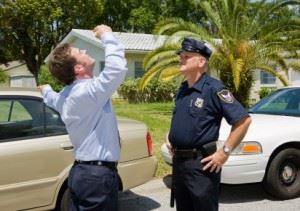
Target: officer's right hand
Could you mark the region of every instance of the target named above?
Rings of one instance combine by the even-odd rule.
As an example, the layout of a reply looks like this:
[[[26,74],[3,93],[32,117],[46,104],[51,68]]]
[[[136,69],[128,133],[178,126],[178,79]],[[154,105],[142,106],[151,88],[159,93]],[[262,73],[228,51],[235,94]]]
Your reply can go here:
[[[101,39],[101,37],[104,33],[108,32],[112,32],[112,30],[109,26],[102,24],[97,26],[93,29],[93,31],[94,33],[97,38]]]
[[[165,137],[165,142],[169,152],[173,157],[174,152],[171,144],[169,141],[168,136],[168,132]]]
[[[201,162],[204,165],[203,170],[209,170],[210,172],[214,172],[214,170],[217,174],[219,172],[226,161],[228,160],[229,156],[224,153],[222,149],[220,149],[213,154],[209,156],[202,159]]]

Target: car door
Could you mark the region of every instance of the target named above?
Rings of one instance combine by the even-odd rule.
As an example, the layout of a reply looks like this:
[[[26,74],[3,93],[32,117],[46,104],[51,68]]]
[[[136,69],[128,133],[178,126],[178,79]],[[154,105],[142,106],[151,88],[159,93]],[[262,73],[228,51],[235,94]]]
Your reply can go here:
[[[65,127],[60,118],[59,114],[53,110],[45,106],[40,98],[8,97],[1,96],[0,101],[0,183],[0,210],[15,210],[26,209],[45,206],[54,202],[58,189],[65,178],[73,161],[72,156],[72,146],[68,138]]]

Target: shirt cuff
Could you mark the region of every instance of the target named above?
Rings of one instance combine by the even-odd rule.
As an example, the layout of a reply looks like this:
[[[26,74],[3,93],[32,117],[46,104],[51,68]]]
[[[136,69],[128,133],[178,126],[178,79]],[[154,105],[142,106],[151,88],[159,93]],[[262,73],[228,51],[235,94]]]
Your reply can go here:
[[[42,90],[42,95],[45,96],[47,92],[52,91],[52,87],[51,86],[47,84],[47,85],[44,86]]]
[[[104,43],[106,43],[111,40],[116,40],[116,39],[112,32],[107,32],[103,33],[101,37],[101,41]]]

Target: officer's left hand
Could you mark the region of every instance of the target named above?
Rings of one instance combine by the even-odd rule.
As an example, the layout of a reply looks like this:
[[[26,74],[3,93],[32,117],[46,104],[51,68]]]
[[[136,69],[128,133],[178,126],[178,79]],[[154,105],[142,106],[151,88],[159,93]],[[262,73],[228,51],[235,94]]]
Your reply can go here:
[[[218,173],[220,171],[223,165],[227,160],[229,156],[224,153],[222,149],[220,149],[213,154],[201,160],[201,163],[204,164],[203,170],[211,169],[210,170],[210,172],[216,171],[214,172]]]

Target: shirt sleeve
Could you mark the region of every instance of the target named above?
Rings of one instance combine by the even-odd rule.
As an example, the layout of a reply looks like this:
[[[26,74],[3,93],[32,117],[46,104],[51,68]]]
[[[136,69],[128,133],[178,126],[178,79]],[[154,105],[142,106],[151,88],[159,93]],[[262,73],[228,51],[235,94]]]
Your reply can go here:
[[[237,101],[229,90],[224,87],[220,87],[214,91],[213,96],[215,103],[217,104],[221,114],[226,120],[230,125],[234,125],[236,122],[245,117],[249,116],[249,115],[246,109]]]
[[[105,66],[103,70],[98,77],[95,78],[89,85],[89,91],[91,95],[96,97],[98,101],[100,101],[104,103],[108,100],[121,84],[124,80],[126,75],[127,69],[127,63],[125,57],[124,46],[114,37],[113,33],[106,32],[102,36],[101,40],[103,45],[105,49]]]
[[[49,85],[45,85],[45,86],[42,90],[42,94],[44,103],[48,106],[56,110],[57,112],[58,110],[57,100],[58,98],[58,93],[54,91],[53,90],[51,86]]]

